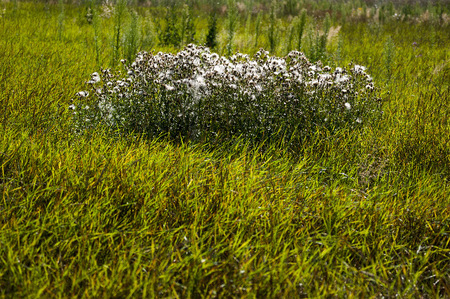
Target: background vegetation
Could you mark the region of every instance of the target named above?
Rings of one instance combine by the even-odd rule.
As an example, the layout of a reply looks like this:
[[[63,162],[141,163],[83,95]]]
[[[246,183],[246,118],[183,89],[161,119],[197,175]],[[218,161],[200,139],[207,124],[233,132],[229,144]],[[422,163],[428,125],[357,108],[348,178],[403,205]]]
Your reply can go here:
[[[123,0],[116,2],[1,2],[0,7],[0,246],[0,293],[2,297],[226,297],[231,296],[288,297],[299,296],[450,297],[450,187],[449,117],[450,48],[449,9],[447,1],[288,1],[281,2],[263,1],[226,2],[192,1],[183,6],[173,1],[127,3]],[[81,135],[73,135],[70,106],[93,72],[108,67],[119,69],[120,58],[132,59],[138,50],[176,52],[189,42],[206,43],[223,56],[238,51],[253,55],[261,47],[281,56],[296,48],[311,58],[333,66],[345,66],[351,62],[366,66],[381,94],[383,114],[381,121],[357,130],[345,128],[333,133],[321,129],[299,144],[295,151],[284,146],[282,139],[255,146],[240,138],[218,144],[187,143],[163,137],[149,140],[135,135],[115,137],[100,129]]]

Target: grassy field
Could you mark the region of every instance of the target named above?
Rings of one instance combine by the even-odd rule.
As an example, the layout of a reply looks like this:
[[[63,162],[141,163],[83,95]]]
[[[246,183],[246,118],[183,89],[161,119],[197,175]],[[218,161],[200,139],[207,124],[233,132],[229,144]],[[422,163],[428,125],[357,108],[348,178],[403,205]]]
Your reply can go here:
[[[213,297],[374,297],[427,298],[450,297],[450,122],[450,27],[448,2],[435,0],[426,6],[404,3],[388,4],[359,1],[304,1],[294,2],[247,1],[213,6],[207,1],[197,1],[188,6],[137,4],[74,3],[0,2],[0,296],[5,298],[104,297]],[[281,57],[291,50],[302,50],[312,62],[318,60],[334,68],[352,63],[366,66],[381,100],[382,117],[355,129],[343,126],[333,131],[319,128],[293,146],[280,138],[256,143],[238,136],[214,143],[191,142],[165,136],[150,138],[135,134],[114,134],[100,127],[75,135],[69,105],[78,101],[75,93],[85,89],[91,74],[105,68],[121,69],[119,59],[133,60],[137,50],[177,52],[187,43],[204,44],[216,41],[213,50],[224,56],[238,51],[252,55],[262,47]]]

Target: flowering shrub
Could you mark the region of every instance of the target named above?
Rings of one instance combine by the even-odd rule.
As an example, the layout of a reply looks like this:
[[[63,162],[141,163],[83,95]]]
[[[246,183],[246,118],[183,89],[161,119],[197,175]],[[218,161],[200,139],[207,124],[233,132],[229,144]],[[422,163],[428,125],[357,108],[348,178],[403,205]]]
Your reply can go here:
[[[205,47],[190,45],[177,54],[140,52],[130,65],[124,60],[125,72],[113,72],[107,69],[93,74],[88,82],[91,90],[78,92],[79,101],[69,107],[74,110],[77,130],[83,130],[100,124],[126,133],[135,132],[156,136],[163,134],[186,137],[192,140],[207,140],[220,136],[225,137],[240,136],[253,140],[263,140],[279,134],[301,138],[306,137],[322,126],[332,130],[348,126],[359,126],[368,121],[374,113],[378,113],[378,103],[371,78],[362,66],[350,65],[348,69],[324,66],[319,62],[313,65],[301,52],[293,51],[283,58],[271,56],[267,51],[261,50],[252,58],[247,55],[239,53],[228,58],[212,53]]]

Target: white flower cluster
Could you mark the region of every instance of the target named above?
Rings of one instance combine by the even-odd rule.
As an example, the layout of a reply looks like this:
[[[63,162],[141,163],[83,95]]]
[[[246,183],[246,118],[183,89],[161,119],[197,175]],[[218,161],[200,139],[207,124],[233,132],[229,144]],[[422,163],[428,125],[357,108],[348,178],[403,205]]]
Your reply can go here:
[[[284,58],[269,56],[268,51],[260,50],[252,60],[248,55],[239,53],[228,58],[210,52],[208,48],[190,44],[182,51],[174,55],[167,53],[159,53],[155,55],[144,52],[138,53],[136,60],[128,67],[128,75],[132,78],[140,78],[137,88],[145,89],[145,84],[150,81],[165,87],[168,91],[187,90],[195,97],[207,97],[224,88],[237,91],[241,94],[247,94],[254,98],[275,91],[281,94],[287,94],[283,91],[290,91],[300,87],[313,91],[315,87],[325,88],[338,87],[345,93],[353,88],[352,75],[367,80],[366,89],[373,90],[372,78],[365,73],[365,67],[356,65],[351,70],[349,75],[343,68],[337,68],[333,73],[328,66],[322,67],[320,62],[316,64],[311,64],[302,52],[292,51]]]
[[[132,126],[134,130],[145,128],[155,133],[169,133],[175,131],[197,137],[208,131],[226,131],[230,134],[254,136],[278,131],[280,126],[289,127],[291,131],[312,130],[321,125],[335,126],[340,123],[353,124],[361,123],[364,115],[373,110],[376,99],[372,79],[366,72],[366,68],[358,65],[351,66],[347,69],[324,66],[320,63],[312,64],[301,52],[293,51],[283,58],[272,56],[266,51],[260,50],[252,59],[249,55],[239,53],[228,58],[210,52],[208,48],[191,44],[177,54],[139,52],[131,65],[122,60],[126,66],[126,76],[120,73],[114,74],[109,70],[102,70],[101,74],[93,73],[88,83],[92,88],[91,92],[81,91],[78,96],[88,102],[88,98],[93,99],[99,111],[100,118],[109,125],[117,125],[119,121],[122,127]]]

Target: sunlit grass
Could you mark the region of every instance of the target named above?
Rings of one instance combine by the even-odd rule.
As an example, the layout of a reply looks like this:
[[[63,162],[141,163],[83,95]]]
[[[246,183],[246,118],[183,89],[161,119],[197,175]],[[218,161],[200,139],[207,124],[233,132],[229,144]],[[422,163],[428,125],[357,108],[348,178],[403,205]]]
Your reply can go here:
[[[337,41],[328,43],[326,58],[330,64],[345,65],[350,62],[367,66],[382,94],[384,115],[381,122],[355,130],[343,128],[333,132],[320,130],[295,147],[286,147],[286,140],[257,145],[238,138],[222,143],[211,144],[183,142],[162,137],[149,140],[135,135],[116,137],[99,129],[80,135],[73,135],[68,107],[93,72],[108,66],[112,56],[113,20],[101,17],[99,60],[95,51],[94,28],[86,20],[83,7],[65,6],[63,31],[58,34],[58,5],[20,4],[13,14],[13,3],[3,5],[6,9],[0,23],[0,297],[221,297],[242,296],[265,297],[335,296],[340,297],[444,297],[450,295],[450,251],[449,127],[448,121],[449,73],[448,25],[387,22],[383,25],[348,20],[340,30],[340,61],[336,63]],[[394,46],[390,81],[387,76],[386,43],[389,35]],[[249,42],[241,52],[255,53],[254,42]],[[198,37],[206,32],[206,24],[200,23]],[[240,45],[241,32],[238,27],[235,44]]]

